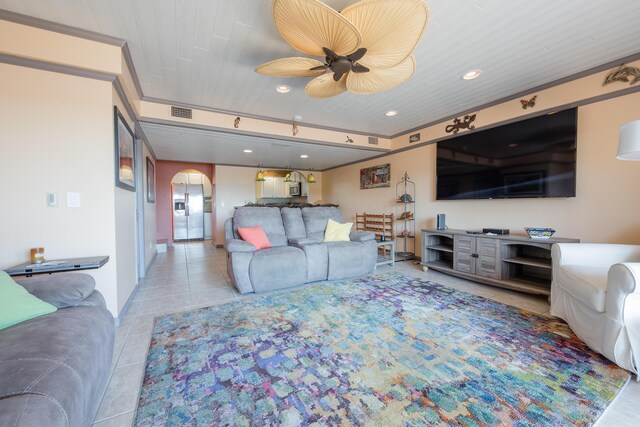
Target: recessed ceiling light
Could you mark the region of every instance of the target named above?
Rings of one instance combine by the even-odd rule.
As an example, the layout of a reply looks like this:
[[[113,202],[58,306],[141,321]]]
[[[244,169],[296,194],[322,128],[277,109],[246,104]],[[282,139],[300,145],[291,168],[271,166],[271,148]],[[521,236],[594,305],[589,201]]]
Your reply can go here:
[[[277,86],[276,87],[276,91],[280,93],[287,93],[289,92],[291,88],[289,86],[283,85],[279,85]]]
[[[386,112],[385,111],[385,115],[389,117],[390,117],[394,116],[398,114],[398,111],[396,110],[391,110]]]
[[[243,152],[246,153],[251,153],[254,152],[250,149],[244,149]]]
[[[300,155],[300,158],[305,158],[305,159],[309,157],[308,155],[304,154]]]
[[[480,76],[481,72],[481,70],[473,70],[469,71],[462,76],[462,79],[467,80],[471,80],[476,78]]]

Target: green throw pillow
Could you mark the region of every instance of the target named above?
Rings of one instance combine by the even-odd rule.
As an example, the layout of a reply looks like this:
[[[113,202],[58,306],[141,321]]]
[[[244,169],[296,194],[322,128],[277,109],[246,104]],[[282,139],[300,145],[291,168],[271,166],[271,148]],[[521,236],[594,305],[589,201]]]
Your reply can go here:
[[[4,271],[0,271],[0,330],[33,318],[56,311],[56,307],[46,302],[41,300],[27,292],[23,287],[18,284]]]

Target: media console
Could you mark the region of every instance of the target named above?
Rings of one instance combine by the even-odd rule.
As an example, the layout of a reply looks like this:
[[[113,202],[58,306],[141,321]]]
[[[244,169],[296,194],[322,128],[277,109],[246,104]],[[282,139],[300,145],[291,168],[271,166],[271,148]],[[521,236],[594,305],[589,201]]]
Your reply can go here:
[[[579,239],[562,238],[534,239],[525,236],[470,234],[463,230],[454,230],[422,229],[422,264],[424,272],[430,269],[487,284],[534,294],[550,295],[552,273],[551,249],[552,243],[578,243]]]

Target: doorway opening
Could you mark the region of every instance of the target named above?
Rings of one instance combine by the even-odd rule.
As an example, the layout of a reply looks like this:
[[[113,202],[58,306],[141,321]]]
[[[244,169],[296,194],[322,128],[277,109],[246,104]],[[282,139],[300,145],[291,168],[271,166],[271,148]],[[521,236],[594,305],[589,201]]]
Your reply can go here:
[[[193,169],[185,169],[175,174],[171,181],[171,199],[173,238],[174,243],[183,243],[194,241],[212,240],[212,201],[213,187],[211,182],[205,174]]]

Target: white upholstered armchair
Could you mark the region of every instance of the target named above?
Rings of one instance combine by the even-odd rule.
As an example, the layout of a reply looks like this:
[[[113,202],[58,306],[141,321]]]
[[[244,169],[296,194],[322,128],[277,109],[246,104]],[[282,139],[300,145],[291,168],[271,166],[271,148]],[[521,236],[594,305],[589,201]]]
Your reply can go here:
[[[570,243],[572,244],[554,244],[552,248],[553,276],[551,291],[551,314],[565,320],[577,336],[591,348],[623,368],[638,374],[640,366],[640,246],[634,245]]]

